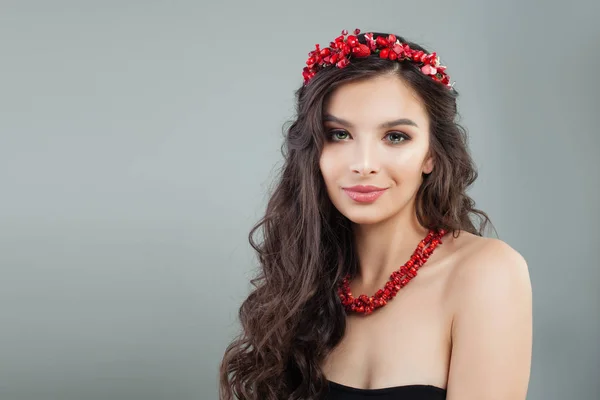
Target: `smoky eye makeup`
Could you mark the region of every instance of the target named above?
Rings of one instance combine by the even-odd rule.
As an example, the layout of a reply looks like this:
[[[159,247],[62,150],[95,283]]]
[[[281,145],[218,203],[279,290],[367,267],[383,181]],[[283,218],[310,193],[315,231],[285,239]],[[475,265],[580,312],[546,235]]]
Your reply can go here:
[[[326,126],[325,131],[326,140],[330,142],[337,142],[344,141],[352,136],[346,129],[338,128],[327,128]],[[387,141],[393,145],[400,144],[406,141],[411,140],[411,136],[405,132],[397,130],[393,130],[385,133],[382,139]]]

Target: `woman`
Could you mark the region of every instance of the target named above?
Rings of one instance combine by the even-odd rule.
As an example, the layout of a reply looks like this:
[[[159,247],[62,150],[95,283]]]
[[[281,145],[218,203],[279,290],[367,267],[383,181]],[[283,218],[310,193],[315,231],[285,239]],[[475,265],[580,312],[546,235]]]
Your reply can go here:
[[[284,150],[285,163],[263,219],[251,230],[249,240],[259,257],[261,274],[251,282],[256,287],[240,307],[241,333],[227,348],[221,366],[220,395],[224,399],[333,399],[439,399],[458,400],[525,399],[529,380],[532,342],[531,287],[526,260],[503,241],[482,236],[489,219],[465,192],[478,176],[467,148],[465,131],[457,122],[456,92],[436,54],[393,34],[344,32],[324,49],[316,44],[303,71],[304,83],[297,93],[297,117],[288,130]],[[252,236],[262,227],[263,241],[257,245]],[[470,217],[480,217],[477,227]]]

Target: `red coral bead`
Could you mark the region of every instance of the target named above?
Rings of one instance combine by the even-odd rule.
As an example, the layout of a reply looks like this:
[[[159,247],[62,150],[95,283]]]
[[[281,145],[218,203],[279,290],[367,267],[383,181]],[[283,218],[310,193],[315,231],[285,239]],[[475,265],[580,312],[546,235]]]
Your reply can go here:
[[[388,42],[386,38],[382,36],[378,36],[375,40],[377,45],[380,47],[384,47],[388,46]]]
[[[364,57],[369,56],[371,52],[367,45],[362,44],[358,44],[357,46],[352,49],[352,52],[353,56],[358,57]]]

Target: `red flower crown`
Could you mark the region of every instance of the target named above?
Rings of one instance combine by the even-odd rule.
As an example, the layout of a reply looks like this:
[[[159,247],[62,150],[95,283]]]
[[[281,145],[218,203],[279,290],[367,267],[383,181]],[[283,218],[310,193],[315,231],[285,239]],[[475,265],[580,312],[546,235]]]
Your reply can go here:
[[[341,36],[330,42],[330,46],[322,49],[316,43],[316,48],[309,53],[309,57],[303,70],[304,84],[306,85],[320,69],[334,65],[339,68],[345,68],[350,62],[350,58],[363,58],[373,54],[378,54],[380,58],[399,61],[408,60],[416,63],[424,74],[429,76],[434,80],[440,82],[449,88],[454,87],[445,71],[446,67],[439,64],[439,58],[435,52],[428,54],[422,51],[412,49],[406,44],[400,42],[395,35],[379,36],[374,40],[373,33],[364,33],[367,44],[359,43],[357,35],[361,32],[356,28],[353,35],[348,35],[348,30],[343,30]]]

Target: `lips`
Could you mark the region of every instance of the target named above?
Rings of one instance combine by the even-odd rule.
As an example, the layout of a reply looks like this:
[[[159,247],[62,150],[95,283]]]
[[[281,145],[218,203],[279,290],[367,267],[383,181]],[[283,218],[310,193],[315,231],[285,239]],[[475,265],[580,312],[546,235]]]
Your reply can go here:
[[[364,203],[369,203],[373,202],[377,199],[384,194],[387,189],[369,185],[360,185],[356,186],[343,188],[344,192],[353,200],[357,202]]]
[[[371,185],[357,185],[355,186],[342,188],[345,190],[347,190],[360,193],[367,193],[381,191],[387,189]]]

